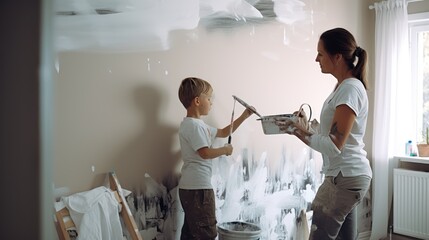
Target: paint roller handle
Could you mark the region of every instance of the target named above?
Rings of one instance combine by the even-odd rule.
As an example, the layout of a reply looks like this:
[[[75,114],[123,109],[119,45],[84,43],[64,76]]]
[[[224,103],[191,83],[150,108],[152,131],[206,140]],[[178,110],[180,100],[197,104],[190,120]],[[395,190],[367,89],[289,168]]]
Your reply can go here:
[[[235,108],[235,104],[236,100],[234,98],[233,104],[233,108],[231,116],[230,127],[229,125],[230,129],[230,133],[228,139],[228,144],[231,144],[232,135],[233,131],[234,118]]]

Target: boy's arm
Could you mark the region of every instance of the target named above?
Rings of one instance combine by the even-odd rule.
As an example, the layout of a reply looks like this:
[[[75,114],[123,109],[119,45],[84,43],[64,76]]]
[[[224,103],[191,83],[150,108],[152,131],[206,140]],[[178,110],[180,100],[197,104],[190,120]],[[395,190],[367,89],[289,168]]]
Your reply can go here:
[[[232,145],[228,144],[225,145],[225,146],[218,148],[214,148],[204,147],[199,149],[198,152],[201,158],[206,159],[211,159],[216,158],[220,156],[224,155],[228,156],[232,154],[233,149]]]
[[[237,119],[233,121],[233,127],[232,132],[233,132],[249,117],[255,112],[248,108],[246,108],[241,115]],[[216,136],[217,137],[224,138],[229,136],[231,132],[231,124],[221,129],[218,129]]]

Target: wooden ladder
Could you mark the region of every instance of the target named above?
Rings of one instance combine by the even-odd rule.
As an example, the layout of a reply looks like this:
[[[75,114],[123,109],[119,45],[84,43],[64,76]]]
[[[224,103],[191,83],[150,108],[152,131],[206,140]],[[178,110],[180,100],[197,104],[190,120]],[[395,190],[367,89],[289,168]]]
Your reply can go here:
[[[143,240],[140,234],[128,205],[125,198],[122,194],[122,188],[115,173],[113,172],[108,173],[110,188],[114,193],[116,199],[121,206],[121,210],[120,214],[128,231],[130,235],[132,240]],[[65,207],[55,212],[56,219],[57,223],[56,222],[57,231],[61,240],[70,240],[70,236],[68,230],[76,227],[72,219],[71,219],[69,210]]]

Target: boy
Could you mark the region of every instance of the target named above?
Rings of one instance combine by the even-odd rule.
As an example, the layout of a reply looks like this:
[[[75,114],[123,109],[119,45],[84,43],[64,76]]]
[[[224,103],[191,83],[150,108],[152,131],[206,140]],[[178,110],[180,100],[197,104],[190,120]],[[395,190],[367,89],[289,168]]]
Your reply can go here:
[[[182,206],[184,210],[185,218],[181,233],[181,240],[201,239],[206,240],[215,239],[217,235],[215,209],[215,198],[211,183],[212,169],[212,159],[224,155],[232,155],[233,147],[229,144],[219,148],[211,148],[212,143],[216,137],[220,137],[224,138],[229,136],[231,132],[231,126],[229,125],[221,129],[214,128],[204,123],[200,117],[208,115],[212,104],[211,99],[213,90],[211,86],[207,81],[193,77],[189,77],[182,80],[178,93],[180,101],[187,110],[187,114],[180,125],[179,134],[182,158],[184,162],[182,169],[182,174],[179,184],[179,195]],[[242,122],[250,116],[255,111],[254,107],[245,109],[240,117],[235,120],[232,125],[232,132],[240,126]]]

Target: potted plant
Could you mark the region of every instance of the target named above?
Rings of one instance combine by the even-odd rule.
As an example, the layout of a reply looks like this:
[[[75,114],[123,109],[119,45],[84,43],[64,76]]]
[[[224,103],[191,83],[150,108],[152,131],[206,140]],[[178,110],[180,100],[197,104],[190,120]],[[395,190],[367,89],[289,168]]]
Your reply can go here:
[[[425,142],[423,143],[417,144],[418,152],[420,157],[429,157],[429,127],[426,127],[426,130],[424,135],[425,139]]]

